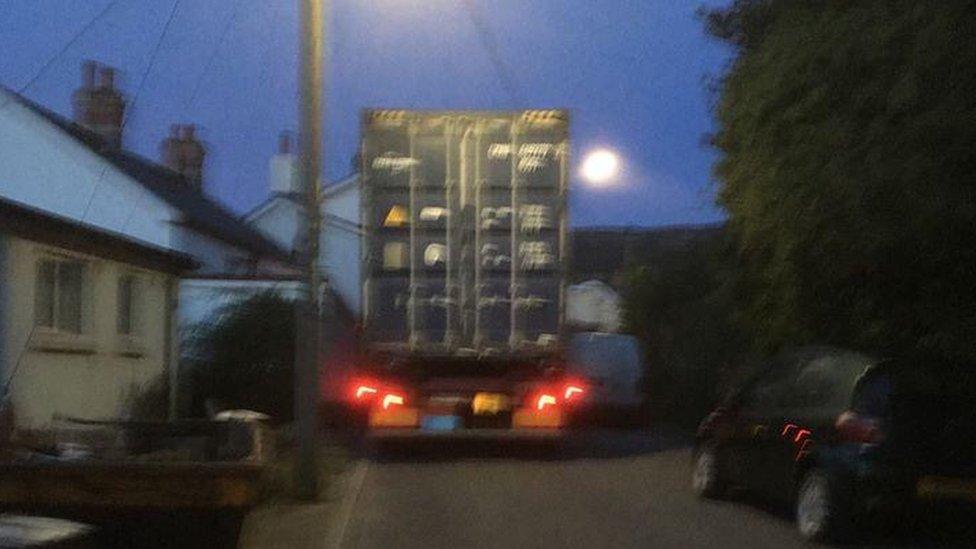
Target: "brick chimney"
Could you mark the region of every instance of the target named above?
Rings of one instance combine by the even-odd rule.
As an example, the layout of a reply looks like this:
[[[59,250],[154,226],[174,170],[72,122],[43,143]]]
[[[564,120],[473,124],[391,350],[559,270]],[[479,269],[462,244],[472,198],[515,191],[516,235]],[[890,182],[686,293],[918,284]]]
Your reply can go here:
[[[202,191],[203,178],[203,169],[206,153],[205,146],[196,138],[196,129],[194,125],[172,125],[170,129],[170,135],[162,141],[160,148],[161,160],[163,165],[184,176],[192,188],[198,191]]]
[[[126,105],[124,97],[115,87],[115,69],[107,66],[99,66],[95,61],[85,61],[82,66],[82,83],[72,96],[75,122],[97,133],[104,138],[106,145],[120,149],[122,140],[122,127]],[[96,72],[98,79],[96,83]]]
[[[282,132],[279,137],[278,148],[278,153],[272,157],[269,168],[270,189],[273,194],[292,193],[299,191],[298,163],[296,154],[293,150],[291,134],[287,132]]]

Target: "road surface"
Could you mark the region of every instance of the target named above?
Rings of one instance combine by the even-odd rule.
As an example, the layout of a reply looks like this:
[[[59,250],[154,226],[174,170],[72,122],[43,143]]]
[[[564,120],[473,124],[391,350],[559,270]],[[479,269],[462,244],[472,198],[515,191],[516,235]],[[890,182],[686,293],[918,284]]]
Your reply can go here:
[[[738,498],[720,502],[703,502],[691,495],[688,484],[689,451],[681,436],[631,432],[598,432],[574,440],[569,450],[551,455],[518,446],[509,446],[493,452],[491,445],[451,444],[451,450],[410,447],[405,451],[376,453],[360,462],[339,522],[339,545],[344,548],[575,547],[658,547],[773,548],[810,547],[799,540],[787,512]],[[892,539],[875,545],[890,546]]]
[[[573,441],[569,450],[549,455],[516,444],[482,458],[485,445],[472,445],[454,450],[445,457],[413,447],[404,452],[383,453],[369,461],[343,541],[343,548],[419,547],[764,547],[777,548],[800,546],[790,524],[763,511],[733,504],[700,502],[688,490],[688,452],[680,438],[622,432],[600,434]]]

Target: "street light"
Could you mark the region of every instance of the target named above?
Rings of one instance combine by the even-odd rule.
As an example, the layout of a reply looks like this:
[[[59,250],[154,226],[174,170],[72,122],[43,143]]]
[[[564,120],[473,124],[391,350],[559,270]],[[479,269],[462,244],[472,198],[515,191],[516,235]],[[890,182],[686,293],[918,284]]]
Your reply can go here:
[[[619,173],[620,163],[618,155],[613,151],[606,149],[597,149],[587,154],[584,158],[581,168],[581,174],[584,180],[591,185],[597,187],[604,187],[610,185]]]

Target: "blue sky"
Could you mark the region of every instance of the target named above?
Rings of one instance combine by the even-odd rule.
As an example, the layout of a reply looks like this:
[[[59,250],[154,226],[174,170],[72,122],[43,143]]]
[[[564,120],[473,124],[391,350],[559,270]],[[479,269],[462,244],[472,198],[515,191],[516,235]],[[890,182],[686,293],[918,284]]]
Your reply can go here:
[[[327,36],[329,54],[325,124],[325,176],[332,181],[348,174],[358,138],[358,113],[362,107],[455,108],[565,107],[572,110],[575,160],[592,148],[607,147],[619,150],[625,165],[617,186],[591,190],[573,173],[572,224],[577,225],[660,225],[709,222],[723,218],[713,204],[714,189],[709,170],[716,154],[701,143],[712,127],[707,80],[720,74],[730,52],[705,36],[695,12],[700,0],[475,0],[513,77],[522,106],[510,100],[460,0],[334,0]],[[150,56],[173,6],[173,0],[118,0],[71,48],[55,56],[89,20],[112,3],[108,0],[0,0],[0,83],[18,90],[37,77],[22,93],[59,112],[70,115],[70,94],[79,81],[81,60],[92,59],[117,67],[132,108],[126,130],[125,147],[156,160],[158,145],[172,123],[197,123],[209,148],[206,190],[242,213],[267,196],[267,165],[281,130],[296,128],[297,0],[181,0],[150,71]]]

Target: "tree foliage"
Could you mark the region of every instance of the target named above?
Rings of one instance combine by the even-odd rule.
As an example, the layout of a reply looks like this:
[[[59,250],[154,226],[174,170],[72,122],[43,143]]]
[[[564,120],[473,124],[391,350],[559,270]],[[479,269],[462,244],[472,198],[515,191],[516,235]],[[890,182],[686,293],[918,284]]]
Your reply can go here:
[[[720,397],[728,380],[732,378],[748,354],[749,346],[734,317],[730,279],[734,261],[723,238],[716,236],[692,242],[658,258],[653,264],[638,268],[629,273],[623,297],[625,329],[641,340],[647,354],[646,391],[656,413],[671,420],[693,422],[699,420]]]
[[[742,269],[738,272],[736,290],[742,317],[750,324],[762,349],[815,341],[843,345],[885,354],[921,350],[956,359],[976,359],[976,100],[976,2],[935,0],[735,0],[731,6],[703,14],[709,33],[733,46],[735,56],[720,85],[716,112],[718,131],[713,142],[722,155],[715,167],[719,204],[726,209]]]
[[[296,317],[295,303],[272,292],[266,292],[226,306],[208,323],[197,327],[190,342],[194,356],[187,375],[188,389],[193,395],[193,408],[196,413],[201,413],[207,400],[215,400],[227,408],[244,408],[263,412],[278,420],[288,420],[293,415],[293,382]]]

